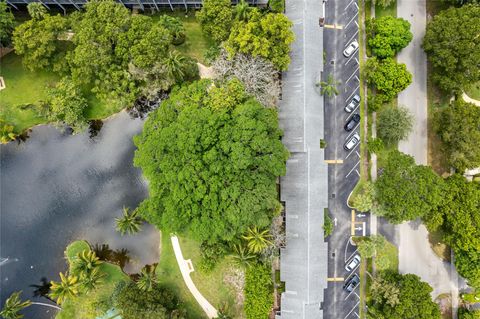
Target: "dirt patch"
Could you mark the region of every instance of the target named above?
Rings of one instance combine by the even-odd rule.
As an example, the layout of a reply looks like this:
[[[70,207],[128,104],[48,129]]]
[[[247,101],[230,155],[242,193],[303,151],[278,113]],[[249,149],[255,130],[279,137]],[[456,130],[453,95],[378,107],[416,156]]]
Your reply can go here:
[[[451,250],[449,246],[442,241],[443,239],[443,231],[439,230],[438,230],[434,232],[429,232],[428,238],[429,240],[430,245],[435,254],[444,261],[451,262]]]
[[[243,269],[235,268],[230,268],[227,272],[224,277],[223,282],[231,287],[235,291],[236,307],[243,307],[244,301],[244,292],[243,294],[245,283],[245,272]]]
[[[200,78],[205,79],[203,78],[209,79],[213,79],[216,77],[212,67],[208,67],[200,63],[197,63],[199,70],[199,72]]]
[[[452,301],[451,294],[440,294],[435,300],[435,301],[439,306],[442,318],[443,319],[451,319],[452,317]]]

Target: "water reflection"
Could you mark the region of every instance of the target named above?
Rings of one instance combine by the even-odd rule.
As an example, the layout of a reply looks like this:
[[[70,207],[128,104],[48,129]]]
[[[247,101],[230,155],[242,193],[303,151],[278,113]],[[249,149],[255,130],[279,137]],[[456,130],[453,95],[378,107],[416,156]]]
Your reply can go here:
[[[72,135],[48,126],[35,127],[26,143],[10,143],[0,147],[0,193],[1,197],[0,236],[0,257],[19,261],[3,263],[0,267],[0,300],[2,304],[13,291],[22,290],[25,297],[35,299],[40,298],[36,292],[40,277],[58,280],[58,272],[67,269],[62,253],[68,243],[76,239],[85,239],[92,243],[105,243],[115,251],[126,249],[131,260],[125,267],[126,272],[137,273],[143,264],[158,262],[159,234],[153,227],[146,225],[138,235],[121,237],[115,230],[114,218],[122,214],[122,206],[135,207],[147,196],[147,188],[139,170],[133,167],[132,162],[134,151],[132,137],[141,131],[144,122],[139,119],[133,120],[124,112],[106,121],[94,140],[90,139],[90,132]],[[25,318],[45,319],[53,317],[52,311],[48,312],[40,307],[30,307]]]

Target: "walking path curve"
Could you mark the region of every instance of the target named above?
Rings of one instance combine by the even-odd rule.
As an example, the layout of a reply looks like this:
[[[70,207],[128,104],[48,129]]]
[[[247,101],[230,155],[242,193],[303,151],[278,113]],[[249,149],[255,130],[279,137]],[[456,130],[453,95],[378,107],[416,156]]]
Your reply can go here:
[[[477,100],[470,97],[465,93],[463,93],[462,96],[463,100],[468,103],[471,103],[475,105],[480,107],[480,100]]]
[[[178,237],[172,235],[171,240],[175,255],[178,264],[183,278],[185,283],[192,294],[196,300],[205,312],[209,318],[218,318],[218,313],[217,311],[200,292],[195,285],[190,277],[190,273],[194,271],[193,265],[191,260],[185,260],[183,256],[179,242]]]

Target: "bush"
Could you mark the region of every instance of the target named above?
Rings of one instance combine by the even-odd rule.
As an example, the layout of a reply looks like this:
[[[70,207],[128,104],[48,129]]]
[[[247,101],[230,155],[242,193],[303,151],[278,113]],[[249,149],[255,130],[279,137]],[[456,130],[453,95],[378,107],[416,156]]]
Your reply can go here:
[[[226,255],[228,251],[227,247],[221,243],[209,244],[205,242],[202,243],[200,248],[201,250],[201,256],[202,258],[200,262],[200,267],[202,270],[207,272],[213,270],[218,261]]]
[[[384,144],[382,139],[378,138],[369,138],[367,144],[367,148],[370,153],[372,153],[376,154],[383,150],[384,148]]]
[[[246,316],[247,319],[267,319],[273,306],[273,287],[271,271],[271,267],[261,264],[257,264],[246,269],[246,278],[244,291],[245,299],[244,307]]]
[[[324,211],[324,223],[323,227],[324,231],[324,237],[327,237],[332,234],[334,229],[334,225],[332,220],[330,216],[327,208],[325,208]]]
[[[352,200],[353,204],[352,206],[358,210],[358,211],[365,212],[369,211],[373,208],[374,202],[374,187],[372,183],[370,182],[366,182],[362,184],[361,183],[359,192],[356,194]]]
[[[278,13],[283,13],[285,9],[285,0],[269,0],[268,5],[271,11]]]

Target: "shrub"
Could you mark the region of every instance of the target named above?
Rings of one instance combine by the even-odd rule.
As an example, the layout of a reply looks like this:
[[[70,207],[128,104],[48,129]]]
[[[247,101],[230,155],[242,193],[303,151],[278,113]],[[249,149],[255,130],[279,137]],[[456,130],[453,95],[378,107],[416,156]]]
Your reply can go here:
[[[246,274],[246,279],[244,291],[245,299],[244,307],[247,319],[267,319],[273,306],[273,285],[271,271],[270,267],[262,264],[257,264],[247,269]]]

